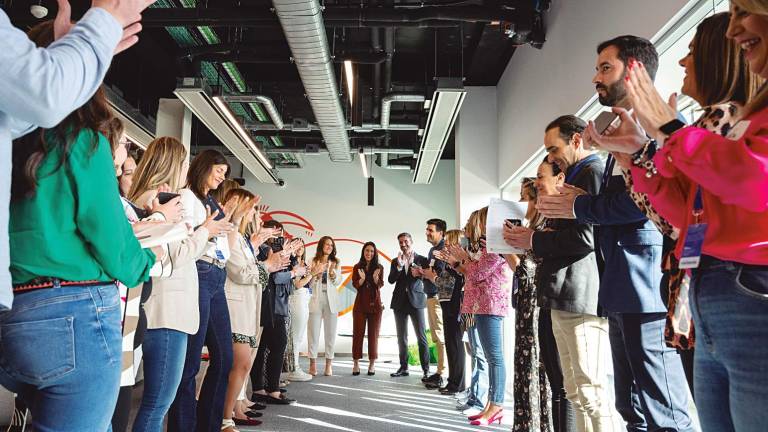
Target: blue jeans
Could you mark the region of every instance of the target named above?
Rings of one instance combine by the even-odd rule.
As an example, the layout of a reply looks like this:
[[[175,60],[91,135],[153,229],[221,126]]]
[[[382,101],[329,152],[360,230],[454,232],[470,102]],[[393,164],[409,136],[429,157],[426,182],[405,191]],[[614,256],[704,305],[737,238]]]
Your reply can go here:
[[[189,336],[182,378],[174,401],[169,412],[168,432],[220,432],[229,373],[233,362],[232,334],[228,308],[224,290],[226,271],[204,261],[197,261],[199,285],[199,302],[200,326],[197,333]],[[199,399],[195,400],[196,388],[195,377],[200,370],[202,345],[208,346],[209,364],[200,392]]]
[[[690,432],[694,431],[688,412],[688,386],[680,357],[675,349],[667,347],[664,338],[666,313],[609,313],[609,334],[613,363],[616,408],[626,423],[628,432],[661,431],[671,431]]]
[[[475,315],[476,326],[481,345],[488,364],[489,374],[489,401],[495,405],[499,406],[503,405],[505,392],[506,372],[504,361],[503,348],[503,328],[504,316],[484,315]]]
[[[768,266],[750,266],[703,257],[700,268],[694,272],[690,300],[696,331],[696,345],[694,365],[694,375],[696,402],[703,432],[750,432],[765,431],[768,427],[762,414],[768,406]]]
[[[469,344],[471,350],[472,366],[472,372],[469,397],[466,404],[477,407],[483,408],[488,395],[489,381],[488,366],[483,349],[481,345],[476,325],[467,329],[467,333]]]
[[[0,313],[0,385],[19,395],[31,410],[36,431],[48,432],[59,431],[105,431],[109,429],[120,386],[121,362],[121,331],[120,298],[115,283],[96,286],[72,286],[41,289],[17,295],[12,310]]]
[[[163,420],[175,397],[181,378],[184,365],[188,335],[179,331],[161,328],[159,329],[148,329],[145,334],[143,344],[144,386],[143,395],[140,407],[133,425],[133,432],[162,432],[163,426]]]

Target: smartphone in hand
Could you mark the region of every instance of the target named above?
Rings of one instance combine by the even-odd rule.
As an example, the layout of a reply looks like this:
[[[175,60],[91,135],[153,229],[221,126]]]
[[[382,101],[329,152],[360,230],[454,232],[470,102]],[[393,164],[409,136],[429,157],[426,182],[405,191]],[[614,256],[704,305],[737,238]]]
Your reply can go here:
[[[165,204],[171,200],[181,195],[178,195],[180,194],[165,192],[160,192],[157,194],[157,198],[160,204]]]
[[[516,226],[522,226],[522,221],[519,219],[506,219],[506,222],[507,226],[513,227]]]

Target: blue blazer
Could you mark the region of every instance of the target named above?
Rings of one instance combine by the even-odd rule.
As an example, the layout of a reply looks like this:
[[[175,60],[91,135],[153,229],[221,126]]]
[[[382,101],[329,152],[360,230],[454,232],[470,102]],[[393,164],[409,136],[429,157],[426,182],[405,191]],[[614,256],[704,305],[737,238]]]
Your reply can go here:
[[[615,313],[661,313],[667,310],[660,291],[663,236],[636,206],[628,192],[622,176],[611,176],[598,195],[585,195],[577,197],[573,207],[578,221],[595,225],[596,238],[604,263],[602,271],[598,300],[600,305],[605,311]]]

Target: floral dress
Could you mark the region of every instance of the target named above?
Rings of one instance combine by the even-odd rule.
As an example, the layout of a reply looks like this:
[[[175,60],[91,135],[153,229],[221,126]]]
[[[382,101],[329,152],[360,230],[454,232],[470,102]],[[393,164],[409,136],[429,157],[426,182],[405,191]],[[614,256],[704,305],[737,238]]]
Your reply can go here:
[[[537,293],[535,281],[537,262],[530,249],[523,255],[515,273],[517,288],[513,295],[513,301],[516,306],[515,321],[514,376],[513,390],[514,394],[514,421],[512,430],[522,432],[548,432],[553,430],[549,404],[551,393],[543,363],[540,359],[538,333],[539,308],[536,303]]]

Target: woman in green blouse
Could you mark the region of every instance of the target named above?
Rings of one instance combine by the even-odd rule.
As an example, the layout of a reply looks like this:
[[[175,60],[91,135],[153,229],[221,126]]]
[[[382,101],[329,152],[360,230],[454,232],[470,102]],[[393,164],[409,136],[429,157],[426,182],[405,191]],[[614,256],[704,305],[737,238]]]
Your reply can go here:
[[[133,288],[146,280],[155,261],[153,252],[141,248],[127,220],[119,197],[110,144],[100,132],[113,119],[103,91],[99,90],[92,99],[53,129],[36,131],[14,142],[11,214],[9,225],[12,279],[15,299],[13,309],[0,315],[0,384],[18,394],[31,409],[37,430],[107,430],[119,390],[121,366],[121,330],[120,301],[115,279]],[[43,46],[53,40],[53,25],[47,25],[29,36]]]

